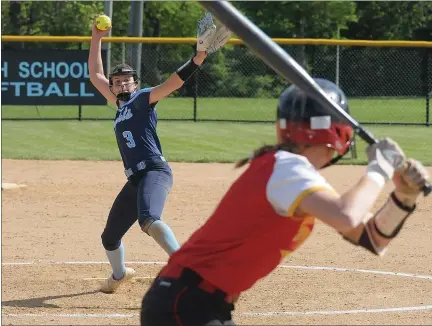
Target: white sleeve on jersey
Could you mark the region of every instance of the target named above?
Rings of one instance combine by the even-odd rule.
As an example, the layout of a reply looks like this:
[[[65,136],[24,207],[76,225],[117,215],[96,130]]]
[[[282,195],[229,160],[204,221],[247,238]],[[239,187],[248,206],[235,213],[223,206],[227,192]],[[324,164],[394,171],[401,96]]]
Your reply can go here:
[[[305,157],[284,151],[278,151],[275,155],[276,160],[273,172],[267,184],[266,192],[268,200],[279,215],[286,216],[292,216],[301,200],[311,193],[320,190],[326,189],[334,192],[334,190]]]

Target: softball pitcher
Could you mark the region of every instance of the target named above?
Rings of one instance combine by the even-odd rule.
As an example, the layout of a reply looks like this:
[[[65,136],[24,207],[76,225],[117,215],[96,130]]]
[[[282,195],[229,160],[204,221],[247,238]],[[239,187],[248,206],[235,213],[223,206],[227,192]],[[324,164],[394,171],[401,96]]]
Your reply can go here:
[[[340,196],[318,171],[334,163],[349,151],[353,135],[352,128],[324,110],[321,105],[295,86],[290,86],[281,94],[277,109],[277,145],[265,146],[255,151],[252,157],[238,162],[237,167],[249,163],[248,168],[232,185],[210,217],[169,260],[143,298],[141,313],[141,325],[149,326],[164,325],[233,325],[231,313],[240,294],[249,289],[259,280],[276,268],[283,258],[298,249],[310,235],[317,218],[332,227],[348,241],[376,255],[383,255],[392,239],[397,236],[405,221],[416,210],[416,200],[429,177],[421,163],[412,159],[407,159],[399,146],[389,138],[367,147],[368,165],[362,177],[347,191]],[[314,79],[328,95],[348,112],[348,103],[343,91],[330,81],[322,79]],[[395,187],[385,203],[376,213],[369,212],[386,183],[393,179]],[[406,165],[402,170],[400,166],[405,160]]]
[[[197,42],[197,55],[190,59],[163,83],[155,87],[139,89],[139,77],[134,69],[128,65],[122,64],[115,67],[107,80],[104,74],[101,56],[101,40],[110,30],[100,31],[94,24],[88,61],[91,82],[108,101],[118,107],[114,122],[114,131],[124,167],[127,181],[115,200],[109,213],[105,228],[101,236],[103,245],[112,268],[112,272],[102,286],[101,291],[107,293],[113,293],[122,282],[129,280],[136,272],[131,268],[125,267],[122,238],[132,225],[138,220],[141,229],[149,235],[170,255],[178,249],[179,245],[170,227],[160,219],[166,199],[173,182],[172,172],[163,154],[156,128],[158,119],[156,109],[156,103],[179,88],[192,76],[208,55],[223,47],[231,36],[231,32],[223,26],[217,30],[210,15],[209,13],[199,22]]]

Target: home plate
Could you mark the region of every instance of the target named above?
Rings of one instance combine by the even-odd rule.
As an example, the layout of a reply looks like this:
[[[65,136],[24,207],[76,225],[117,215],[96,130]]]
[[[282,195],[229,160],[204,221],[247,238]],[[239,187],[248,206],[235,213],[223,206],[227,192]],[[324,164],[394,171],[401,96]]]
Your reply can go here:
[[[28,186],[24,184],[8,183],[2,183],[1,188],[3,190],[14,189],[27,187]]]

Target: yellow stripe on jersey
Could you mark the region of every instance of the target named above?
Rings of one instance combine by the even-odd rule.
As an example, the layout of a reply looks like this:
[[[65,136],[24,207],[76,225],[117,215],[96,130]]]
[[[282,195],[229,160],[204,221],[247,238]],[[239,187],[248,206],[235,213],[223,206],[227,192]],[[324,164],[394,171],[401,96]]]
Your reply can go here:
[[[321,190],[327,190],[332,191],[332,189],[328,187],[321,185],[317,186],[314,186],[305,190],[301,193],[299,195],[293,202],[290,206],[288,210],[288,216],[290,216],[291,217],[294,213],[302,200],[309,195],[314,192]]]
[[[295,237],[293,238],[292,243],[293,248],[298,248],[309,236],[311,234],[315,219],[313,216],[306,216],[303,221]]]
[[[295,250],[308,238],[312,231],[314,223],[315,218],[311,216],[306,216],[303,220],[296,235],[295,236],[292,240],[292,242],[290,246],[292,250],[282,249],[280,250],[281,258],[282,261],[286,256],[290,254]]]
[[[287,255],[291,254],[291,251],[287,250],[280,250],[281,258],[282,261]]]

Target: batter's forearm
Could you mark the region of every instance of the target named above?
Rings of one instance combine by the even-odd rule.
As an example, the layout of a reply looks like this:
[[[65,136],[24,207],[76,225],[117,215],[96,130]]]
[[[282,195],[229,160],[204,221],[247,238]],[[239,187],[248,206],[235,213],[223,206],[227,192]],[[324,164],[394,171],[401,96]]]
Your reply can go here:
[[[372,207],[380,193],[383,187],[370,179],[368,175],[364,175],[355,186],[341,196],[340,201],[341,211],[343,215],[348,217],[351,225],[355,228],[363,221],[365,216],[369,213]]]
[[[344,239],[358,246],[362,246],[370,251],[375,254],[380,255],[384,254],[385,250],[391,241],[391,239],[387,239],[380,236],[377,232],[374,226],[374,221],[375,217],[371,217],[371,218],[363,223],[361,223],[358,227],[347,233],[342,233]]]
[[[393,194],[391,194],[385,204],[371,217],[372,214],[366,217],[365,221],[355,229],[343,235],[345,239],[355,244],[363,247],[378,255],[383,255],[388,245],[399,233],[406,220],[415,210],[415,206],[406,206]]]

